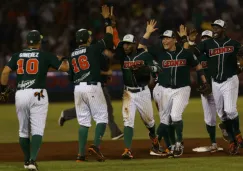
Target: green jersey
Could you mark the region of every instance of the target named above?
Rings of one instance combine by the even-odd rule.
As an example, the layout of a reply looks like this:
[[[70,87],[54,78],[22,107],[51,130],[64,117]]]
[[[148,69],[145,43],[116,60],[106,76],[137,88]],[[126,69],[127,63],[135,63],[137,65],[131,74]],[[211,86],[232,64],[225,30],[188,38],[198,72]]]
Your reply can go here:
[[[7,66],[11,68],[14,72],[16,69],[17,77],[17,89],[26,89],[31,88],[38,89],[45,88],[46,86],[46,78],[48,70],[51,67],[57,70],[60,67],[61,63],[58,59],[57,56],[47,52],[43,52],[39,50],[35,49],[26,49],[18,53],[13,54],[12,57],[7,64]]]
[[[199,62],[194,54],[187,50],[183,48],[178,45],[176,46],[176,50],[172,52],[168,51],[163,48],[161,44],[158,45],[150,47],[148,47],[148,52],[152,54],[155,58],[159,64],[159,65],[162,69],[162,72],[159,74],[158,79],[158,83],[164,87],[177,88],[178,88],[190,85],[190,68],[196,66],[200,63]]]
[[[153,57],[146,51],[143,50],[145,49],[136,49],[138,50],[134,53],[130,55],[126,55],[124,51],[123,47],[121,43],[119,43],[118,48],[117,46],[115,56],[120,59],[121,68],[123,75],[123,79],[125,87],[126,86],[135,87],[139,87],[147,85],[149,83],[151,72],[148,68],[144,67],[139,68],[141,69],[135,70],[131,69],[131,66],[137,64],[142,64],[145,66],[154,66],[153,61]]]
[[[198,50],[200,51],[201,55],[205,53],[207,58],[208,66],[209,71],[213,79],[218,82],[222,82],[233,76],[237,74],[237,59],[236,55],[241,45],[240,43],[227,37],[224,38],[226,39],[220,40],[211,38],[202,42],[198,45]]]
[[[69,73],[74,84],[78,84],[81,82],[101,82],[101,77],[100,73],[101,65],[101,54],[104,50],[106,48],[111,49],[113,45],[112,44],[113,38],[111,34],[107,33],[106,32],[104,39],[103,39],[99,41],[95,44],[88,46],[81,46],[73,51],[71,54],[71,57],[69,63],[71,64]]]

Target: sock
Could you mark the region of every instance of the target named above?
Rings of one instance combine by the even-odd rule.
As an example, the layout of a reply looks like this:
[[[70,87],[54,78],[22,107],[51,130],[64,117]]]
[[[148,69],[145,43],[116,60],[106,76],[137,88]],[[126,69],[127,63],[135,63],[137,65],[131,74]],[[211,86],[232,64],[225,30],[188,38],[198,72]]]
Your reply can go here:
[[[168,127],[168,132],[171,144],[174,145],[176,143],[175,130],[174,125],[170,124]]]
[[[168,147],[171,145],[168,132],[168,125],[166,125],[162,123],[161,122],[157,130],[158,138],[158,139],[160,142],[163,136],[165,143],[165,145]]]
[[[99,147],[101,143],[101,140],[104,134],[106,129],[106,125],[108,124],[105,123],[99,123],[96,125],[95,134],[94,145],[97,147]]]
[[[89,127],[81,126],[80,125],[79,132],[79,153],[81,156],[85,156],[85,147],[87,142],[88,134]]]
[[[37,156],[41,145],[42,143],[42,136],[40,135],[34,135],[32,136],[31,149],[31,155],[30,159],[36,161]]]
[[[211,126],[206,124],[206,128],[210,138],[211,142],[212,143],[216,143],[216,126]]]
[[[241,134],[239,123],[239,116],[238,116],[232,120],[232,124],[234,133],[234,137],[235,136],[239,134]]]
[[[131,149],[133,134],[133,128],[131,127],[126,126],[125,128],[124,126],[124,138],[125,148]]]
[[[148,128],[149,132],[149,136],[153,138],[157,137],[156,136],[155,129],[155,123],[154,126],[150,128]]]
[[[182,121],[173,122],[173,123],[175,130],[175,131],[177,135],[177,142],[182,142],[183,138],[183,121],[181,120]]]
[[[226,130],[228,134],[229,140],[231,142],[235,142],[234,132],[233,131],[232,120],[228,119],[229,120],[223,121],[223,122],[225,126]]]
[[[19,142],[22,150],[24,154],[24,161],[26,162],[30,160],[30,138],[23,138],[19,137]]]

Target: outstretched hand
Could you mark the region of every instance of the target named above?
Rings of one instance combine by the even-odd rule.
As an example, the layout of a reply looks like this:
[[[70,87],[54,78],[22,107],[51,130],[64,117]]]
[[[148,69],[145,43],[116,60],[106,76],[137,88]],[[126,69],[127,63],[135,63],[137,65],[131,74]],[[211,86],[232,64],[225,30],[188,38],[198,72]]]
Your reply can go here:
[[[179,30],[179,32],[177,32],[180,37],[187,36],[187,29],[184,25],[180,25]]]
[[[103,5],[102,8],[102,12],[101,13],[104,18],[109,18],[110,16],[109,7],[107,5]]]
[[[157,23],[157,21],[153,20],[151,20],[147,22],[146,32],[148,33],[152,33],[157,30],[159,29],[157,28],[155,28],[155,27]]]

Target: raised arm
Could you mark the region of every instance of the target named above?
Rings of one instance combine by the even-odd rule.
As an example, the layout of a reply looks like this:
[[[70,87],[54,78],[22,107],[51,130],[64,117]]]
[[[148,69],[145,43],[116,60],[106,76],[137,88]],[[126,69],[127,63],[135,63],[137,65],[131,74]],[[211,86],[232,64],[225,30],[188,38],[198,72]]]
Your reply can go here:
[[[178,32],[177,32],[180,37],[182,44],[183,42],[183,47],[186,49],[190,48],[189,47],[189,43],[187,39],[187,29],[184,25],[180,25],[179,30]]]
[[[155,28],[155,27],[157,23],[157,21],[153,20],[151,20],[147,22],[146,32],[145,33],[138,46],[138,48],[148,49],[147,48],[147,42],[151,35],[151,34],[157,30],[159,29],[157,28]]]

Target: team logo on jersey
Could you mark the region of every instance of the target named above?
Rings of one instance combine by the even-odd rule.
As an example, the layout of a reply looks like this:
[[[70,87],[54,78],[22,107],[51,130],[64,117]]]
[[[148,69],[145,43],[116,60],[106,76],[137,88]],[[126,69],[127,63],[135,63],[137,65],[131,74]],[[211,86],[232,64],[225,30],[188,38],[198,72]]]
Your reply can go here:
[[[230,53],[234,51],[234,47],[232,46],[227,46],[218,48],[210,49],[209,52],[209,57],[211,57],[222,54],[226,53]]]
[[[162,63],[162,67],[164,68],[175,67],[186,66],[187,64],[187,63],[186,59],[181,59],[177,60],[163,60]]]
[[[124,63],[123,68],[126,69],[127,69],[135,65],[143,65],[144,63],[144,61],[142,60],[138,60],[136,61],[124,61]]]
[[[20,88],[28,88],[34,84],[35,84],[35,79],[33,80],[28,80],[22,81],[19,83],[18,83],[17,87]]]
[[[201,65],[203,69],[208,68],[208,66],[207,61],[201,61]]]

